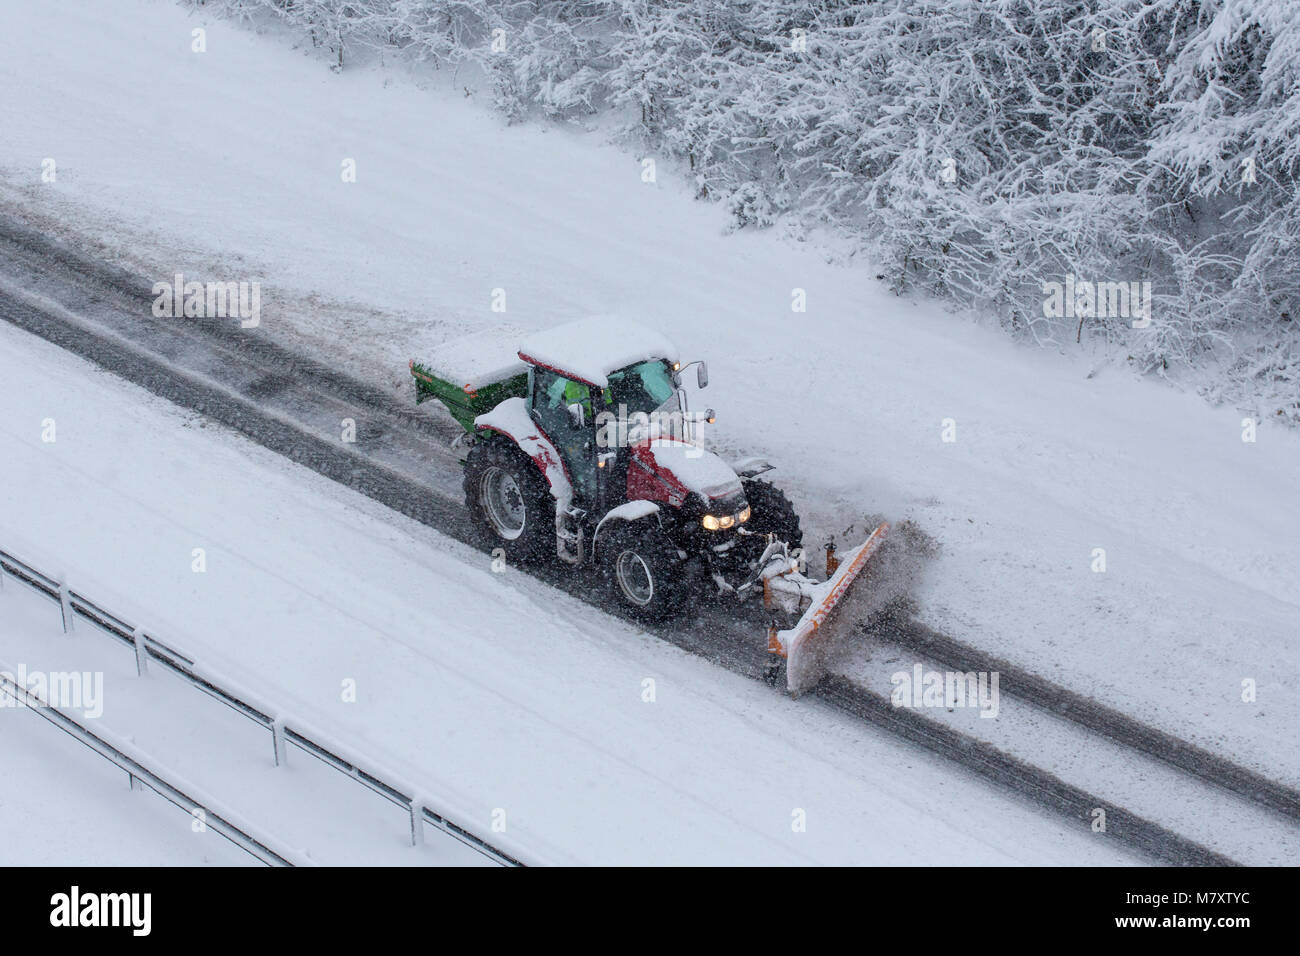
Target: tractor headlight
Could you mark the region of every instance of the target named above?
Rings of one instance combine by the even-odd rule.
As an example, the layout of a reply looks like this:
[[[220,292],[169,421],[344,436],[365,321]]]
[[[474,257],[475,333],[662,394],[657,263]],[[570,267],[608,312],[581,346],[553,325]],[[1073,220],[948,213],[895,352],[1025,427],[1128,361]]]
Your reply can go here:
[[[703,527],[708,530],[729,529],[748,520],[750,516],[749,508],[747,507],[735,515],[725,515],[717,516],[709,514],[704,515],[702,519]]]

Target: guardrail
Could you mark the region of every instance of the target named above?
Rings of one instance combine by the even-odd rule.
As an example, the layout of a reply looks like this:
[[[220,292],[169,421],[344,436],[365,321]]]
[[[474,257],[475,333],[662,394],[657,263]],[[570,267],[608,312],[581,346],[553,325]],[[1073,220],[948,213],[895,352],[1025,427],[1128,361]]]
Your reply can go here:
[[[157,664],[266,729],[271,735],[275,765],[285,764],[288,744],[292,744],[402,808],[409,817],[411,845],[424,844],[426,823],[503,866],[526,866],[520,851],[508,851],[453,820],[439,804],[386,771],[299,720],[283,714],[250,692],[232,689],[233,683],[173,646],[102,607],[55,577],[47,574],[5,550],[0,550],[0,592],[7,576],[59,604],[64,632],[72,633],[79,617],[133,649],[138,675],[145,675],[151,662]],[[142,780],[173,802],[191,799],[127,752],[121,745],[114,746],[68,715],[48,707],[39,710],[63,729],[128,771],[133,781]],[[138,767],[136,772],[126,762]]]
[[[258,834],[252,827],[235,822],[233,815],[217,808],[215,802],[192,787],[167,778],[147,763],[148,758],[125,742],[109,740],[106,734],[94,732],[84,723],[41,698],[8,677],[13,671],[0,662],[0,692],[9,695],[33,713],[43,718],[81,742],[126,772],[132,790],[146,785],[168,801],[194,815],[201,813],[204,824],[260,861],[272,866],[299,866],[303,862],[299,856],[270,837]]]

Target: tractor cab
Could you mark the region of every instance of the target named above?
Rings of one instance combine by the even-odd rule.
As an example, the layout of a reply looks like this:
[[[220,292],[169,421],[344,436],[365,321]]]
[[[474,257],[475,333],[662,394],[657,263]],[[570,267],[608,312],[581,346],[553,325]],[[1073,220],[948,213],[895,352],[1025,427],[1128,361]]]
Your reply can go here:
[[[517,353],[528,369],[527,414],[555,448],[572,487],[571,512],[600,516],[629,500],[628,471],[639,445],[672,441],[687,445],[693,438],[677,350],[666,338],[641,326],[619,319],[584,319],[529,337]],[[700,362],[697,383],[707,385],[707,372]]]

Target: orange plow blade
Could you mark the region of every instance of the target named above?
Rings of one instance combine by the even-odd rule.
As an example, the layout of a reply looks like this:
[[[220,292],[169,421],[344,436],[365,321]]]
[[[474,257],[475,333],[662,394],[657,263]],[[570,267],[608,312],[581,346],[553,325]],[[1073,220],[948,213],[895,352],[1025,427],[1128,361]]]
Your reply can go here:
[[[889,530],[889,523],[881,523],[858,549],[845,555],[838,569],[826,581],[819,585],[811,603],[798,622],[790,629],[778,631],[769,642],[769,649],[787,658],[787,690],[796,695],[816,685],[824,675],[827,652],[828,631],[836,612],[872,556],[876,552]]]

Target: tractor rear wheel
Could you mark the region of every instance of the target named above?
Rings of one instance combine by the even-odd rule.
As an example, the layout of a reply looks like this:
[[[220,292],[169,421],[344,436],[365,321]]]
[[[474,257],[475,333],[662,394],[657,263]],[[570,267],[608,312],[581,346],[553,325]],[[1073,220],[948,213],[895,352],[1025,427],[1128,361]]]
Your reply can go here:
[[[646,621],[663,621],[685,610],[680,599],[683,590],[683,563],[676,546],[658,526],[643,521],[617,528],[602,538],[598,546],[601,568],[612,598],[635,619]]]
[[[464,488],[467,508],[477,529],[495,547],[501,547],[509,560],[519,563],[536,563],[555,553],[555,501],[536,465],[521,452],[499,440],[488,440],[474,443],[465,463]]]

